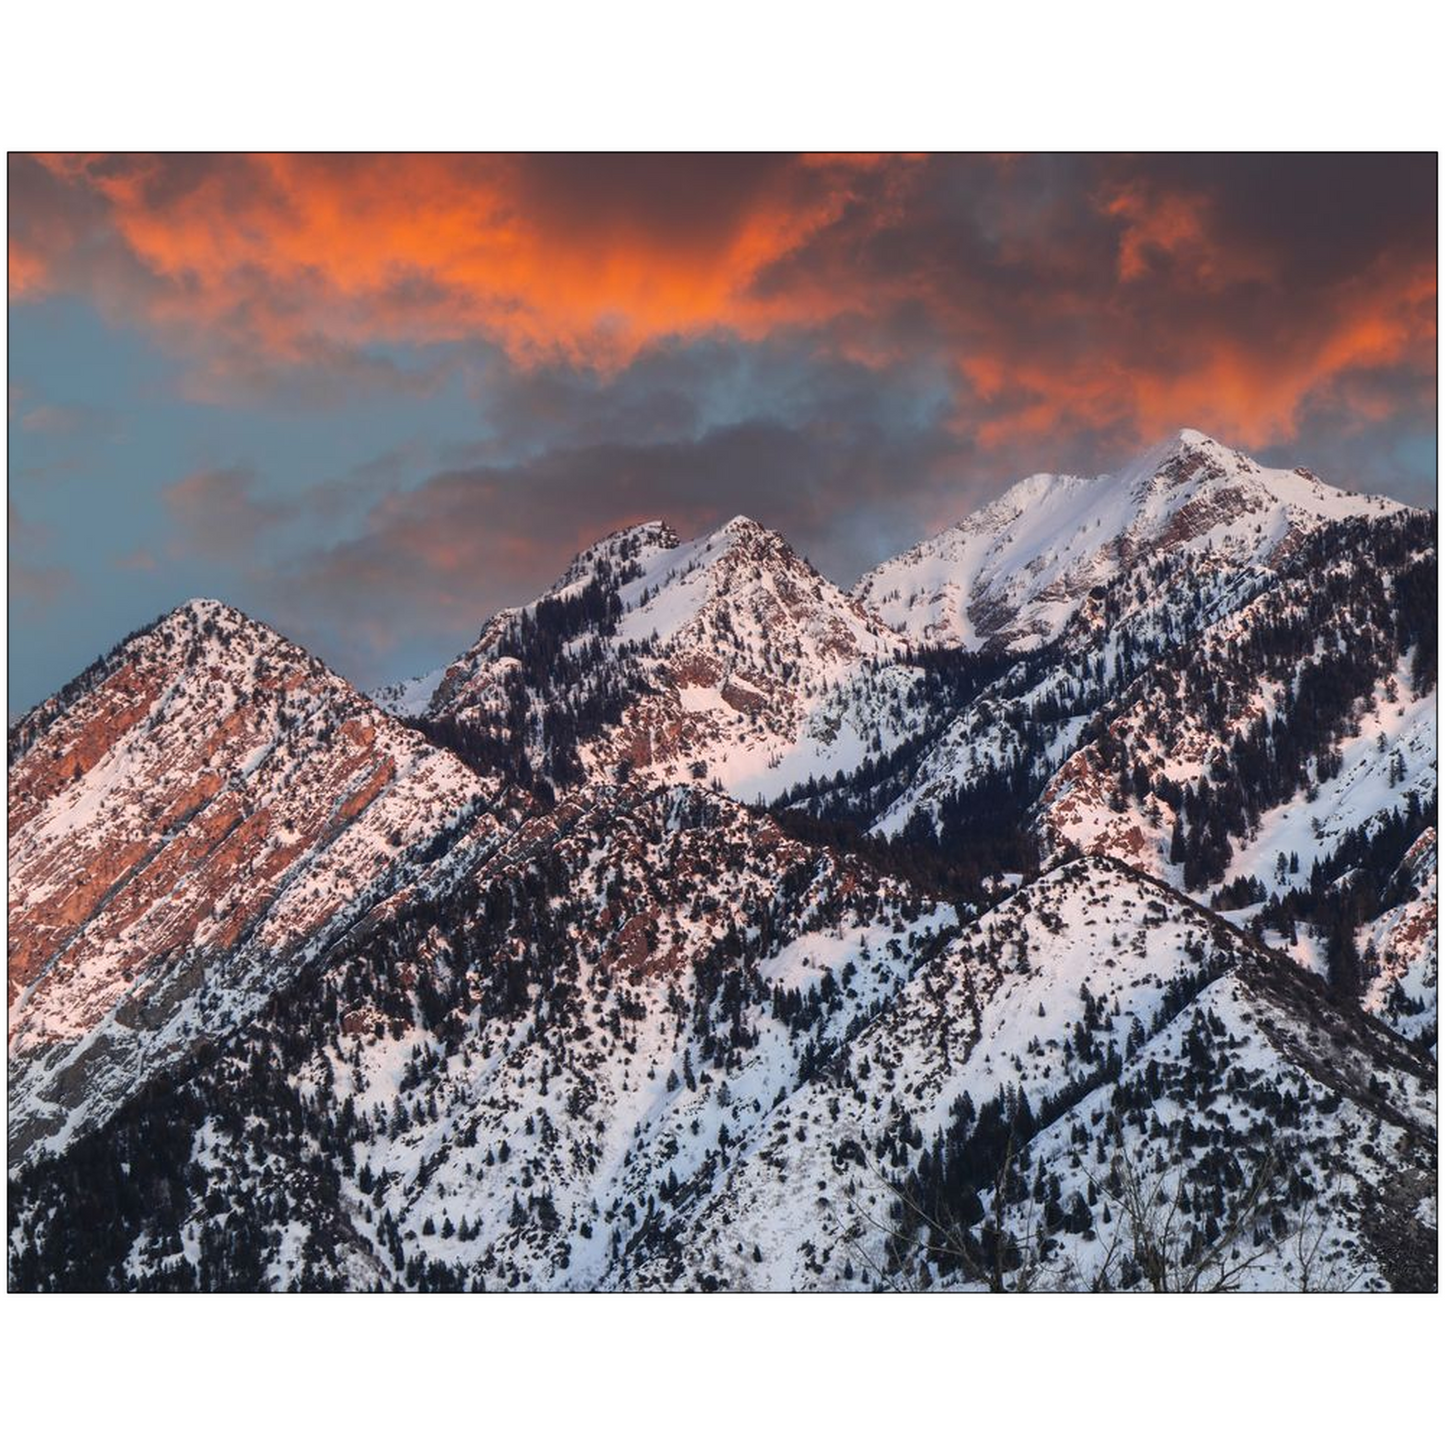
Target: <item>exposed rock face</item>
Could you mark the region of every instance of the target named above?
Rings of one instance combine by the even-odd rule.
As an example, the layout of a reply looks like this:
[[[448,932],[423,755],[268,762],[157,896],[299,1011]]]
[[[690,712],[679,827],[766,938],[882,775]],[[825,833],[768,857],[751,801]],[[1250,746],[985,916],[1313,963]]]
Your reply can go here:
[[[450,756],[384,715],[313,658],[261,625],[216,602],[197,601],[179,609],[121,647],[95,682],[59,705],[53,700],[16,725],[11,773],[9,1018],[12,1148],[23,1150],[89,1125],[191,1038],[210,1037],[251,1012],[301,955],[317,950],[368,893],[385,884],[412,850],[483,806],[497,792]]]

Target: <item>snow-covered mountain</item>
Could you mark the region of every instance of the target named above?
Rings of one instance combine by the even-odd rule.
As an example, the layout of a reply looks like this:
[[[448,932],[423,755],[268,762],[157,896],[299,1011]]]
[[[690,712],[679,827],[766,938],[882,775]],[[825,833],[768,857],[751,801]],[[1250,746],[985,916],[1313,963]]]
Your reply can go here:
[[[1110,478],[1031,477],[968,521],[841,591],[776,535],[743,517],[688,543],[657,521],[604,537],[534,603],[499,613],[451,666],[364,698],[295,645],[219,603],[192,603],[127,641],[11,730],[11,1287],[40,1288],[1167,1288],[1429,1289],[1435,1277],[1437,798],[1435,517],[1257,463],[1186,431]]]
[[[954,911],[755,824],[734,805],[689,789],[591,794],[487,862],[466,887],[412,903],[271,1004],[223,1056],[33,1175],[17,1211],[18,1280],[65,1277],[99,1287],[188,1281],[215,1288],[871,1288],[1136,1286],[1166,1268],[1177,1286],[1418,1288],[1432,1266],[1434,1065],[1364,1015],[1342,1016],[1304,976],[1201,908],[1105,859],[1065,864],[959,932]],[[67,1208],[97,1205],[90,1182],[129,1172],[168,1204],[156,1212],[139,1191],[116,1205],[114,1242],[77,1238]]]
[[[9,780],[9,985],[10,1145],[14,1158],[36,1148],[59,1149],[200,1040],[213,1041],[254,1011],[281,979],[326,941],[373,891],[388,887],[409,856],[501,796],[456,759],[391,720],[301,649],[222,603],[197,599],[132,638],[12,728]]]
[[[553,785],[614,778],[620,770],[662,782],[715,781],[741,800],[772,797],[821,768],[855,767],[866,751],[846,698],[867,665],[887,662],[905,651],[903,640],[806,562],[779,535],[741,516],[687,543],[659,521],[628,528],[583,551],[543,598],[493,618],[474,645],[446,671],[424,714],[445,736],[474,737],[511,751]]]
[[[1075,617],[1056,644],[1033,654],[969,701],[934,739],[872,795],[864,812],[879,833],[958,849],[1004,811],[1022,822],[1045,858],[1071,848],[1114,856],[1248,920],[1307,967],[1328,972],[1332,936],[1346,953],[1369,951],[1403,854],[1433,817],[1438,787],[1434,609],[1434,517],[1399,509],[1319,527],[1273,567],[1201,573],[1176,557],[1143,559],[1102,589],[1103,625]],[[1433,948],[1420,959],[1411,1003],[1422,1031],[1434,1030],[1436,978]],[[809,805],[827,813],[831,800],[823,794]]]
[[[922,643],[1021,651],[1052,641],[1101,588],[1139,559],[1160,552],[1189,555],[1201,568],[1273,566],[1306,535],[1324,523],[1397,511],[1400,505],[1381,497],[1360,497],[1328,486],[1306,470],[1271,470],[1195,430],[1186,429],[1149,449],[1120,471],[1091,478],[1049,474],[1030,475],[960,524],[869,571],[855,587],[856,595],[894,629]]]
[[[787,1289],[974,1284],[1010,1288],[1150,1288],[1157,1269],[1169,1288],[1387,1288],[1409,1250],[1383,1236],[1426,1234],[1414,1212],[1431,1204],[1434,1073],[1385,1029],[1358,1017],[1347,1028],[1287,964],[1185,900],[1112,862],[1090,858],[1048,873],[967,929],[918,969],[888,1011],[851,1039],[829,1069],[780,1103],[762,1146],[748,1151],[677,1232],[674,1246],[641,1264],[637,1284]],[[1378,1206],[1408,1158],[1410,1184],[1387,1218]],[[1394,1081],[1388,1104],[1370,1088],[1382,1067]],[[739,1219],[749,1225],[751,1250],[731,1248]],[[1308,1039],[1323,1024],[1329,1042]]]

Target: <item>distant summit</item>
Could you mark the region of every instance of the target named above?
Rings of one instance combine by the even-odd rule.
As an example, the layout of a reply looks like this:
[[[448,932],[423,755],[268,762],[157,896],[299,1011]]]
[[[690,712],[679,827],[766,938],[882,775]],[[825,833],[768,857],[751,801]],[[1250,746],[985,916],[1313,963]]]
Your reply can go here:
[[[1269,565],[1321,524],[1357,516],[1381,516],[1403,508],[1383,497],[1358,497],[1326,485],[1306,471],[1270,469],[1198,431],[1185,428],[1146,450],[1119,471],[1091,478],[1042,473],[1028,477],[954,527],[871,570],[853,591],[888,623],[916,641],[979,648],[1027,649],[1055,638],[1093,587],[1104,585],[1136,558],[1163,548],[1210,552],[1232,565]]]

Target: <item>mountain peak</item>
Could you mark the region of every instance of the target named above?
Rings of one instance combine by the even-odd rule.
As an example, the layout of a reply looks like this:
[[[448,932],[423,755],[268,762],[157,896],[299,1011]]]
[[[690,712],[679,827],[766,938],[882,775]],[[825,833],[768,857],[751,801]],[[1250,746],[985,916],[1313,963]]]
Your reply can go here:
[[[1254,474],[1260,471],[1259,464],[1243,453],[1196,429],[1186,427],[1173,432],[1146,448],[1117,470],[1092,479],[1127,491],[1142,492],[1160,480],[1174,485],[1195,479],[1205,484],[1221,482],[1239,473]]]
[[[231,604],[212,597],[192,597],[173,608],[148,629],[175,628],[187,633],[213,631],[218,628],[241,630],[280,637],[273,628]]]
[[[1042,473],[1025,478],[951,529],[871,571],[854,592],[888,623],[922,641],[974,647],[1030,648],[1052,640],[1072,618],[1083,598],[1144,555],[1186,549],[1234,566],[1269,565],[1308,532],[1333,522],[1397,510],[1399,505],[1382,498],[1361,498],[1328,486],[1307,472],[1268,468],[1197,429],[1185,427],[1163,438],[1114,472],[1091,477]]]
[[[593,580],[602,564],[612,570],[627,570],[640,559],[677,548],[680,538],[671,526],[659,519],[645,522],[627,525],[609,532],[578,552],[566,569],[544,596],[549,596],[562,592],[578,583]]]
[[[1212,445],[1219,445],[1212,437],[1194,428],[1185,427],[1176,432],[1177,440],[1187,446]]]
[[[1177,453],[1183,451],[1200,451],[1211,452],[1232,456],[1244,456],[1241,452],[1200,429],[1184,426],[1169,433],[1145,451],[1144,455],[1154,452]]]
[[[230,605],[219,599],[205,596],[194,596],[174,607],[168,616],[178,617],[189,614],[204,614],[235,610]]]
[[[905,645],[859,602],[816,571],[781,535],[742,514],[684,543],[671,533],[631,530],[584,551],[558,584],[535,602],[493,617],[475,645],[449,668],[427,703],[427,717],[492,737],[512,736],[535,770],[563,782],[610,775],[622,763],[668,782],[710,777],[747,799],[803,780],[785,776],[777,765],[834,687],[866,662],[895,657]],[[518,733],[515,721],[524,709],[534,715]]]
[[[740,535],[753,535],[771,531],[766,527],[744,514],[737,514],[728,521],[715,529],[715,534]]]
[[[121,1099],[140,1074],[140,1051],[180,1058],[193,1021],[215,1030],[261,1002],[298,953],[360,907],[413,846],[458,823],[487,793],[486,785],[457,759],[392,721],[308,652],[224,603],[202,597],[183,604],[131,638],[23,718],[11,732],[9,791],[11,894],[9,975],[11,1056],[32,1055],[37,1061],[12,1112],[12,1148],[26,1149],[79,1123],[72,1103]],[[96,1029],[105,1042],[83,1059],[66,1050]],[[137,1018],[151,1020],[165,1042],[137,1043]],[[224,959],[224,988],[214,989],[207,965]]]
[[[609,532],[590,548],[583,551],[589,551],[612,544],[628,542],[649,543],[660,545],[675,546],[679,540],[676,531],[663,519],[654,519],[626,525]]]

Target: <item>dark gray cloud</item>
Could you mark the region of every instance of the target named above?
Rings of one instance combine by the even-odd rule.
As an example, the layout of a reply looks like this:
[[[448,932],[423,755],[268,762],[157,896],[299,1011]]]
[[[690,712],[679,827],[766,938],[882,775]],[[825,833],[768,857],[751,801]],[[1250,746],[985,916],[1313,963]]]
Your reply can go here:
[[[654,518],[666,519],[683,535],[695,535],[741,511],[784,533],[825,572],[845,581],[932,525],[931,512],[964,513],[980,498],[958,484],[948,463],[953,441],[945,432],[915,425],[919,396],[901,383],[891,391],[868,373],[842,366],[824,395],[813,372],[809,396],[778,396],[776,414],[723,420],[694,433],[686,426],[648,441],[626,440],[585,408],[560,430],[561,445],[537,446],[548,429],[546,404],[537,407],[537,430],[511,437],[515,460],[446,468],[406,491],[388,493],[373,506],[359,535],[306,552],[272,582],[288,625],[324,632],[331,657],[387,657],[423,633],[448,649],[475,634],[491,611],[533,598],[561,572],[574,553],[616,527]],[[692,408],[674,417],[665,388],[634,377],[635,390],[621,411],[639,416],[654,402],[669,421],[696,419]],[[566,380],[552,378],[547,393]]]

